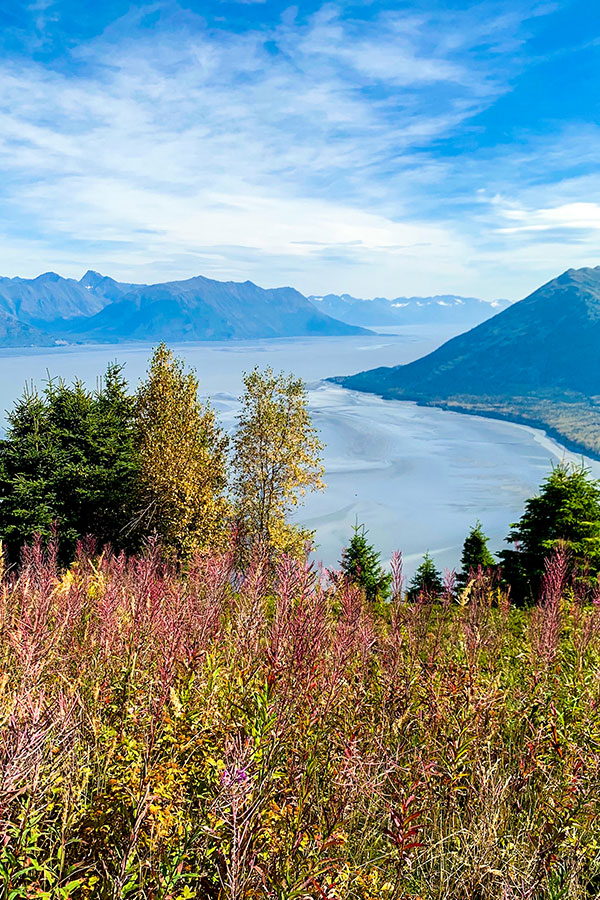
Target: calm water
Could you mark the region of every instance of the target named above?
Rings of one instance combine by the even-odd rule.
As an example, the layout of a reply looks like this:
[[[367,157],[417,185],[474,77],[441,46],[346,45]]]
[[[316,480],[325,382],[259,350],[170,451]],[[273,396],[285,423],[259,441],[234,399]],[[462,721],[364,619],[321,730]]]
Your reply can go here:
[[[392,365],[418,358],[454,334],[451,330],[413,327],[368,338],[325,338],[180,345],[173,348],[197,371],[203,395],[210,396],[227,429],[234,425],[243,372],[257,365],[292,371],[308,381],[313,418],[325,443],[326,493],[309,497],[296,518],[317,531],[318,557],[328,565],[335,565],[356,521],[366,524],[371,538],[386,560],[395,548],[404,551],[407,572],[411,574],[425,549],[431,551],[440,567],[457,566],[464,535],[479,516],[495,550],[501,548],[510,523],[520,516],[524,500],[534,492],[554,461],[562,459],[582,460],[539,432],[526,427],[362,395],[323,383],[322,379],[333,374],[346,374],[379,365]],[[48,374],[71,380],[78,376],[91,385],[112,359],[125,363],[125,372],[132,386],[144,374],[150,347],[121,345],[86,348],[58,348],[50,350],[0,351],[0,409],[8,409],[28,379],[42,385]],[[586,460],[596,477],[600,477],[600,462]]]

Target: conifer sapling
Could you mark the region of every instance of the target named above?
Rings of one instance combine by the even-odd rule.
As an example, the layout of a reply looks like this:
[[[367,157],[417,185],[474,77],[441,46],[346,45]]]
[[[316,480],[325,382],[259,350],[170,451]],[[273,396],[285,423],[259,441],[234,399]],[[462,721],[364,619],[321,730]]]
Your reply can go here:
[[[389,595],[392,575],[383,571],[380,562],[380,554],[367,542],[365,526],[357,523],[354,527],[354,532],[348,547],[342,552],[341,569],[344,576],[348,582],[358,585],[365,592],[366,600],[372,603],[379,599],[384,601]]]

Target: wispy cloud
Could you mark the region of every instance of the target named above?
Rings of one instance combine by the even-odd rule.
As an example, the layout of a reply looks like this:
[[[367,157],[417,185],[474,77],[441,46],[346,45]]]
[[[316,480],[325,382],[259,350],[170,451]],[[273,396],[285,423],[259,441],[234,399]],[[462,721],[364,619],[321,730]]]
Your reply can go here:
[[[290,9],[278,20],[237,31],[205,23],[204,19],[170,4],[136,7],[97,36],[74,45],[66,57],[51,64],[23,56],[6,57],[0,64],[0,193],[6,235],[0,250],[0,267],[5,274],[30,274],[51,264],[73,275],[88,263],[127,278],[186,276],[200,271],[220,277],[251,277],[266,285],[292,281],[305,291],[348,290],[365,294],[460,290],[498,296],[509,280],[490,286],[489,272],[503,270],[505,241],[519,230],[543,230],[544,209],[533,215],[518,193],[525,189],[510,170],[513,147],[502,160],[502,203],[494,190],[477,194],[494,159],[488,152],[464,158],[438,150],[441,143],[471,128],[478,115],[511,90],[511,79],[524,68],[520,51],[530,17],[548,12],[548,8],[504,10],[489,3],[462,13],[384,10],[351,16],[330,3],[307,18]]]
[[[504,209],[504,216],[513,223],[500,229],[502,233],[511,234],[529,232],[550,232],[563,234],[568,231],[575,230],[586,232],[600,230],[600,203],[579,202],[541,209]]]

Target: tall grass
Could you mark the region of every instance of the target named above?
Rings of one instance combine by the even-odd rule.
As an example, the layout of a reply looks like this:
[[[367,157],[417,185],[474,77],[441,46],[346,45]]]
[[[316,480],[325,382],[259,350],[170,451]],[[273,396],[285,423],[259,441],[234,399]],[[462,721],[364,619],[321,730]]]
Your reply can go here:
[[[137,558],[81,552],[68,572],[58,572],[54,552],[29,548],[18,572],[4,574],[0,590],[0,895],[7,898],[296,899],[307,898],[446,898],[456,900],[591,898],[600,895],[600,604],[567,583],[565,558],[559,551],[549,560],[540,605],[531,611],[511,609],[507,595],[478,572],[457,602],[451,576],[443,598],[405,601],[400,556],[393,558],[393,601],[383,610],[368,608],[360,592],[333,574],[284,558],[273,578],[257,554],[245,573],[235,572],[233,554],[196,559],[184,576],[162,559],[156,546]]]

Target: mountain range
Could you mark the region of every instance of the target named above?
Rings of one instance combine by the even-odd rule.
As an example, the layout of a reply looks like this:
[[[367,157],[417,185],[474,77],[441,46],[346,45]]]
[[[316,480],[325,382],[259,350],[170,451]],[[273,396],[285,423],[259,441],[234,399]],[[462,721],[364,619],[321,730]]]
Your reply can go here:
[[[93,285],[94,273],[87,273],[84,278],[91,293],[102,292],[103,298],[112,295],[113,299],[94,315],[80,317],[62,322],[60,326],[63,334],[94,341],[144,340],[160,339],[186,341],[245,339],[315,335],[329,336],[368,333],[365,329],[339,321],[316,309],[301,293],[290,287],[263,289],[249,281],[241,283],[216,281],[200,276],[185,280],[152,285],[122,285],[104,277]]]
[[[368,327],[403,325],[454,324],[471,327],[489,318],[509,306],[511,302],[502,299],[489,302],[472,297],[449,295],[398,297],[394,299],[379,297],[372,299],[363,299],[354,297],[348,294],[329,294],[322,296],[310,295],[308,299],[312,301],[318,309],[346,323]]]
[[[530,295],[474,328],[450,340],[428,355],[407,365],[380,368],[334,379],[345,387],[377,394],[386,398],[404,399],[464,411],[501,417],[538,425],[575,447],[600,456],[600,266],[595,268],[571,269],[541,287]]]
[[[184,280],[151,285],[124,283],[90,270],[79,281],[48,272],[33,279],[15,278],[0,278],[0,344],[13,346],[34,344],[41,345],[78,341],[115,342],[126,340],[166,341],[247,339],[315,335],[329,336],[367,334],[367,329],[340,321],[317,308],[299,292],[290,287],[263,289],[249,281],[243,283],[215,281],[201,276]]]
[[[497,301],[495,305],[472,298],[463,298],[450,295],[437,297],[361,300],[346,294],[306,297],[292,287],[264,289],[251,282],[220,282],[202,276],[157,284],[138,284],[119,281],[89,269],[80,281],[49,272],[34,278],[0,278],[0,346],[50,346],[61,343],[140,341],[187,341],[249,339],[319,335],[332,336],[367,334],[369,326],[454,323],[467,326],[482,321],[508,301]]]

